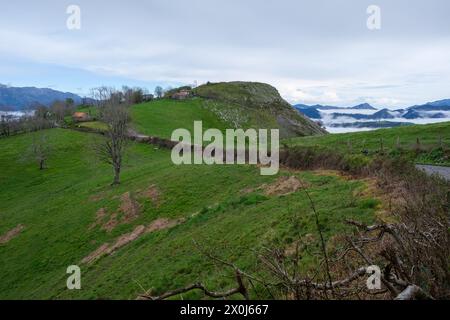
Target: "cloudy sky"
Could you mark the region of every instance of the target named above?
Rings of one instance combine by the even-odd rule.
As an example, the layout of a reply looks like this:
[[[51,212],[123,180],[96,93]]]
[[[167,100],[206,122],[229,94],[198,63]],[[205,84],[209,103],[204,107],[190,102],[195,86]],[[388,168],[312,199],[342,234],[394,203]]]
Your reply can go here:
[[[119,86],[123,84],[143,86],[152,91],[156,84],[171,85],[238,80],[258,81],[273,84],[289,102],[312,104],[317,103],[345,106],[368,102],[378,107],[402,107],[450,97],[450,0],[409,1],[405,0],[314,0],[309,1],[293,0],[138,0],[118,1],[96,0],[67,0],[10,1],[2,0],[0,15],[0,83],[16,86],[37,86],[88,94],[89,88],[102,85]],[[66,23],[69,16],[66,12],[68,6],[75,4],[81,8],[81,30],[68,30]],[[366,11],[369,5],[378,5],[381,10],[381,30],[368,30],[366,23],[369,16]]]

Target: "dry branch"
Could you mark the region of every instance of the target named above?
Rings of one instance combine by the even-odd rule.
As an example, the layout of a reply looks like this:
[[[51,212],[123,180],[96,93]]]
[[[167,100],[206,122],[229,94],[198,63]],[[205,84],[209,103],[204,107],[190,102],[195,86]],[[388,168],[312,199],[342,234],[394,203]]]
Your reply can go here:
[[[244,284],[241,273],[238,271],[236,271],[236,281],[238,286],[223,292],[217,292],[208,290],[204,284],[200,283],[195,283],[182,288],[176,289],[165,293],[159,296],[151,296],[147,294],[140,295],[137,299],[144,300],[163,300],[168,298],[174,296],[194,290],[201,290],[207,296],[214,298],[225,298],[231,296],[235,294],[240,294],[247,300],[249,299],[248,292]]]

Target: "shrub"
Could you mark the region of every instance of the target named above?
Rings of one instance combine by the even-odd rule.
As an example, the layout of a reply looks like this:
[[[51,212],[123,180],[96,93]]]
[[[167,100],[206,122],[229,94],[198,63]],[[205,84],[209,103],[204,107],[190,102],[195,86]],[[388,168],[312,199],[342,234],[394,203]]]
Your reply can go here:
[[[353,155],[349,154],[351,155],[346,155],[344,158],[344,166],[342,169],[345,171],[356,174],[361,173],[369,166],[371,162],[370,158],[364,155],[355,154]]]
[[[298,147],[294,148],[285,148],[280,153],[280,163],[290,168],[306,170],[317,169],[323,168],[340,170],[344,164],[344,158],[341,154],[328,149],[313,147]]]

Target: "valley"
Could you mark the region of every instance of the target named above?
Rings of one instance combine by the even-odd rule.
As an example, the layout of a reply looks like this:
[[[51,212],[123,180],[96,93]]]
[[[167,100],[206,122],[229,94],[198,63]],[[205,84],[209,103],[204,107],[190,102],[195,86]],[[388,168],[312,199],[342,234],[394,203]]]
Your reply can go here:
[[[418,124],[427,124],[445,122],[450,121],[450,99],[446,99],[438,101],[431,102],[421,105],[415,105],[410,107],[399,109],[387,108],[377,109],[367,103],[358,105],[354,107],[340,107],[317,105],[310,106],[302,104],[293,105],[297,110],[314,120],[319,121],[332,133],[342,133],[354,131],[366,131],[381,128],[388,128]]]

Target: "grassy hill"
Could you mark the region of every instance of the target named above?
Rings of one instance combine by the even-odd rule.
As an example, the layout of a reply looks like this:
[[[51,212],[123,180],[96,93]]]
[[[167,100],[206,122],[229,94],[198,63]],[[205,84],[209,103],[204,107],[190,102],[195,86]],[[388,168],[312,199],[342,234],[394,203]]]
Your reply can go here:
[[[118,187],[109,187],[112,168],[97,161],[90,145],[96,135],[64,129],[52,129],[45,131],[20,135],[0,140],[0,236],[19,225],[23,225],[23,230],[7,242],[0,245],[0,299],[24,298],[47,299],[76,298],[98,299],[117,298],[133,299],[145,289],[153,288],[155,294],[200,280],[216,290],[226,287],[234,282],[228,271],[214,265],[195,249],[192,240],[196,240],[225,259],[234,262],[246,270],[257,272],[256,258],[252,250],[271,243],[289,246],[298,230],[293,227],[292,218],[298,216],[301,234],[311,239],[311,246],[317,247],[319,242],[315,232],[314,218],[305,195],[301,190],[287,195],[267,194],[267,186],[276,186],[281,176],[294,176],[306,185],[317,206],[327,241],[344,229],[343,218],[357,217],[364,221],[372,221],[379,203],[366,193],[364,181],[343,179],[331,173],[317,172],[293,172],[281,171],[278,176],[260,176],[257,166],[220,166],[194,165],[174,166],[170,160],[170,152],[142,144],[130,144],[123,169],[122,184]],[[39,171],[35,162],[22,160],[22,156],[29,147],[34,135],[46,134],[52,147],[47,170]],[[113,244],[122,236],[137,230],[138,226],[154,226],[153,232],[146,233],[90,264],[81,261],[105,243]],[[66,290],[66,268],[72,264],[80,265],[82,274],[82,290]],[[177,221],[178,225],[159,230],[151,223],[162,220]],[[317,259],[305,252],[304,269],[315,269]],[[148,133],[166,134],[169,128],[161,120],[161,126],[148,129]],[[119,223],[110,232],[103,227],[113,219],[114,212]],[[157,108],[164,108],[165,101],[152,103]],[[146,105],[140,105],[133,111],[139,113]],[[198,292],[183,297],[201,297]],[[174,105],[182,109],[185,102]],[[187,111],[183,117],[192,117]]]
[[[352,133],[337,134],[296,138],[286,140],[286,143],[291,146],[317,146],[330,148],[347,153],[357,153],[365,152],[369,155],[381,152],[403,152],[408,153],[416,162],[426,164],[433,164],[450,165],[450,122],[445,122],[436,124],[407,126],[388,129],[381,129],[372,131]]]
[[[264,246],[276,245],[287,250],[292,247],[298,236],[308,243],[308,250],[302,251],[301,271],[314,271],[318,268],[320,240],[316,230],[315,218],[307,196],[300,186],[305,186],[319,213],[319,222],[329,248],[334,246],[336,237],[349,228],[343,219],[352,218],[368,223],[383,215],[383,206],[369,180],[359,180],[343,177],[332,171],[299,171],[282,169],[277,176],[261,176],[258,166],[242,165],[172,165],[170,151],[146,144],[130,142],[124,162],[120,186],[111,188],[112,168],[98,161],[91,145],[99,135],[65,129],[51,129],[0,139],[0,265],[0,299],[132,299],[149,288],[156,295],[200,280],[212,289],[219,290],[235,285],[232,272],[214,264],[196,249],[194,240],[223,259],[234,263],[242,269],[258,275],[261,271],[255,252]],[[205,127],[225,129],[246,115],[245,126],[264,127],[270,123],[275,127],[280,126],[279,119],[290,112],[269,86],[249,83],[209,84],[196,89],[193,98],[181,101],[163,99],[131,107],[133,124],[140,133],[168,138],[173,130],[180,127],[191,129],[194,120],[203,120]],[[369,156],[380,152],[381,138],[384,152],[409,152],[418,160],[428,158],[438,149],[445,155],[450,146],[450,123],[399,128],[349,134],[294,138],[285,140],[289,145],[318,146],[347,153],[367,152]],[[46,135],[51,148],[47,169],[40,171],[37,164],[24,157],[34,138]],[[66,287],[66,268],[71,265],[80,265],[82,289],[70,291]],[[204,297],[198,291],[175,297],[180,299]],[[93,122],[83,126],[100,129],[99,123]],[[258,288],[250,290],[251,298],[262,298],[256,295]],[[13,231],[17,231],[14,236],[4,240]],[[442,146],[438,148],[439,136]]]
[[[211,111],[204,107],[204,101],[198,98],[181,101],[167,99],[157,100],[133,106],[131,110],[134,128],[140,133],[152,136],[157,136],[163,138],[170,139],[172,132],[176,129],[181,128],[185,128],[193,132],[193,127],[194,121],[202,120],[204,129],[213,128],[224,130],[229,126],[226,122],[221,120]]]
[[[179,128],[184,128],[192,130],[194,120],[203,120],[204,128],[217,128],[223,130],[230,128],[251,128],[280,129],[280,137],[284,138],[320,134],[325,133],[318,125],[300,114],[285,101],[281,97],[276,89],[267,84],[246,82],[230,82],[201,85],[193,90],[194,97],[180,101],[169,99],[158,100],[134,106],[132,110],[132,117],[136,130],[145,134],[169,138],[173,130]]]

